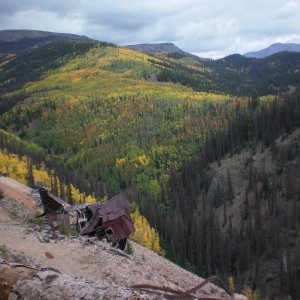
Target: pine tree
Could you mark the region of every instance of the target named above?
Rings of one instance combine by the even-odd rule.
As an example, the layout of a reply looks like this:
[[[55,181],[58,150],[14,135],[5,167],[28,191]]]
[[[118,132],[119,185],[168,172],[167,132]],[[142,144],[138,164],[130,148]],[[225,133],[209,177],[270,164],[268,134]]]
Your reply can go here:
[[[71,184],[68,184],[67,187],[67,195],[66,195],[68,203],[71,205],[75,204],[74,203],[73,196],[72,198],[72,193]]]
[[[249,200],[248,191],[247,187],[245,193],[244,208],[244,214],[243,218],[246,220],[248,219],[249,213]]]
[[[65,194],[64,185],[60,180],[59,189],[59,196],[61,199],[65,199]]]
[[[57,197],[58,195],[58,178],[55,173],[53,176],[53,192]]]
[[[226,210],[227,206],[226,201],[225,199],[223,206],[223,227],[226,226],[227,222],[227,208]]]
[[[227,170],[227,174],[228,188],[228,192],[227,196],[229,201],[230,201],[231,204],[234,197],[234,194],[232,182],[230,174],[228,168]]]
[[[27,163],[27,170],[26,181],[28,186],[33,188],[35,184],[35,182],[33,174],[33,165],[31,159],[28,158]]]

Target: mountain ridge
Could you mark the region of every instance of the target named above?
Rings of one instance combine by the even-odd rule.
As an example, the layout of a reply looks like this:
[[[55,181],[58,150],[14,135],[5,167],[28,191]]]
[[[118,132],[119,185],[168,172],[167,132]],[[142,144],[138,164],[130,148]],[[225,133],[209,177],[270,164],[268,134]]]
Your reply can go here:
[[[189,54],[176,46],[174,43],[167,42],[165,43],[145,43],[130,45],[126,45],[125,47],[130,49],[133,50],[138,51],[149,54],[150,53],[176,53],[180,54],[185,55]]]
[[[0,30],[0,54],[4,54],[12,52],[21,53],[25,51],[29,48],[35,47],[42,44],[56,40],[71,40],[94,41],[99,41],[83,35],[67,33],[38,30],[24,29],[6,29],[4,30]],[[160,54],[164,53],[179,58],[186,56],[194,57],[199,59],[204,60],[197,56],[181,49],[171,42],[161,42],[159,43],[142,43],[125,45],[123,47],[148,54]],[[245,57],[252,58],[264,58],[277,53],[285,51],[292,52],[300,52],[300,44],[296,43],[275,43],[263,49],[256,51],[248,52],[242,55]],[[236,55],[233,53],[226,56]]]
[[[46,31],[32,30],[23,29],[21,30],[0,30],[0,54],[16,53],[17,54],[23,53],[28,50],[34,48],[50,42],[61,40],[67,40],[88,41],[92,41],[94,40],[85,36],[73,34],[65,33],[59,33]]]
[[[300,44],[294,43],[275,43],[265,48],[258,51],[250,52],[245,53],[244,56],[251,58],[264,58],[277,53],[282,52],[288,51],[289,52],[300,52]]]
[[[14,30],[0,30],[0,41],[4,41],[8,42],[15,41],[25,38],[39,38],[47,36],[67,37],[71,38],[87,40],[91,40],[93,39],[86,37],[88,36],[74,34],[66,33],[62,33],[46,31],[36,30],[21,29],[21,30],[16,29]]]

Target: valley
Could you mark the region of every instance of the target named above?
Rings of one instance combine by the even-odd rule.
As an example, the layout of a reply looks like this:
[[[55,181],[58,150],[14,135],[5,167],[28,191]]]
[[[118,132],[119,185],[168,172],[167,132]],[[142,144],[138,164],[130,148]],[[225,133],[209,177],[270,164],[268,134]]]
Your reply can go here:
[[[299,85],[300,54],[295,52],[282,52],[260,59],[234,54],[218,60],[201,59],[184,51],[171,44],[160,45],[156,48],[150,45],[127,48],[109,43],[63,36],[64,38],[51,40],[20,52],[3,51],[0,69],[0,147],[3,152],[27,157],[36,169],[48,172],[52,191],[62,197],[67,192],[67,186],[71,184],[86,196],[103,199],[123,191],[157,231],[167,258],[201,276],[219,275],[226,281],[233,280],[237,291],[250,290],[250,295],[275,298],[289,296],[296,300],[299,295],[299,195],[300,183],[299,164],[299,137],[300,117]],[[0,172],[6,172],[9,168],[0,162]],[[66,189],[59,189],[56,181]]]

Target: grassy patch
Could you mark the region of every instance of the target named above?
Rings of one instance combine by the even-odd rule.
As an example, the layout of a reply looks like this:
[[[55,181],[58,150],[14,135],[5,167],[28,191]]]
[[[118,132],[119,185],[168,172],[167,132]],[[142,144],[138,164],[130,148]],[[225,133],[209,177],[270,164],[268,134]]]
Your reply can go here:
[[[135,61],[127,60],[114,60],[116,61],[112,61],[110,65],[106,66],[103,67],[103,69],[115,72],[116,73],[122,73],[127,70],[129,69],[136,68],[140,68],[144,66],[143,63]]]
[[[14,220],[18,218],[18,213],[15,211],[8,211],[10,218]]]
[[[62,220],[62,224],[61,222],[59,229],[60,234],[65,235],[67,232],[64,222]]]
[[[79,235],[79,234],[75,227],[72,227],[70,231],[70,235],[73,236],[78,237]]]
[[[134,254],[133,253],[133,248],[129,240],[127,240],[126,247],[125,248],[125,252],[130,255]]]
[[[0,246],[0,257],[5,260],[7,260],[9,257],[9,252],[5,244],[4,244]]]
[[[40,218],[34,218],[32,221],[32,223],[40,226],[44,225],[44,218],[42,217],[38,217]]]

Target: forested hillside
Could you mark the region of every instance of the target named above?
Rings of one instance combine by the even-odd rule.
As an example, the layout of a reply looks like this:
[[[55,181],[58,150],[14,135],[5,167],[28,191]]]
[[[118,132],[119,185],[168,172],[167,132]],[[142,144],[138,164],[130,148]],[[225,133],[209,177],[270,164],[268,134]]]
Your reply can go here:
[[[119,190],[133,186],[143,193],[158,196],[162,188],[168,181],[168,170],[172,168],[178,169],[186,159],[191,158],[203,142],[207,125],[213,125],[218,115],[228,106],[233,106],[240,102],[227,95],[196,92],[189,88],[169,83],[158,83],[151,80],[159,71],[149,60],[148,56],[137,52],[100,43],[60,42],[36,50],[3,65],[1,75],[2,88],[0,121],[2,128],[18,134],[21,138],[41,146],[46,152],[61,159],[68,168],[79,170],[85,179],[95,179],[102,183],[102,190],[96,190],[100,195],[104,193],[112,194]],[[40,64],[43,57],[47,58],[48,64]],[[21,89],[22,80],[29,80]],[[27,70],[19,63],[26,62]],[[29,73],[29,69],[36,70]]]
[[[231,55],[221,59],[216,60],[202,59],[191,55],[173,54],[166,53],[162,54],[155,54],[155,57],[160,58],[163,62],[157,62],[153,61],[153,63],[161,68],[158,78],[161,81],[169,81],[182,84],[191,87],[195,90],[206,91],[215,91],[228,93],[241,96],[246,95],[250,96],[255,89],[260,95],[277,94],[292,91],[300,84],[299,68],[300,62],[300,53],[288,52],[281,52],[262,59],[250,58],[237,54]]]
[[[59,182],[76,187],[81,193],[99,198],[109,197],[121,191],[125,192],[132,201],[137,203],[136,213],[140,211],[160,233],[166,256],[199,274],[208,275],[215,273],[235,281],[237,289],[261,290],[266,296],[282,291],[282,295],[299,296],[297,270],[299,241],[297,237],[299,228],[298,214],[299,188],[299,146],[288,138],[300,124],[299,78],[300,54],[284,53],[275,55],[263,60],[251,59],[236,55],[214,61],[200,59],[190,56],[159,53],[152,56],[110,44],[91,41],[62,40],[46,44],[26,52],[20,56],[5,57],[0,66],[0,147],[18,155],[29,155],[34,165],[43,165],[54,174]],[[289,147],[285,147],[276,139],[286,137]],[[272,277],[265,276],[266,266],[269,262]],[[273,232],[279,239],[270,241]],[[264,167],[263,159],[271,162]],[[235,168],[235,161],[240,161],[240,165]],[[140,219],[141,227],[147,221]]]
[[[254,289],[258,289],[273,299],[277,297],[282,298],[288,294],[294,299],[299,298],[299,264],[300,260],[299,217],[300,209],[299,205],[300,179],[299,169],[300,155],[299,147],[300,143],[300,95],[261,104],[250,110],[239,108],[229,121],[227,128],[211,132],[207,141],[199,153],[198,158],[187,163],[180,172],[174,172],[171,177],[171,189],[170,194],[173,201],[170,214],[158,222],[156,211],[146,206],[144,211],[152,211],[149,215],[151,221],[160,223],[159,229],[166,239],[166,253],[179,263],[188,266],[204,275],[215,273],[234,275],[237,287],[240,288],[247,283]],[[166,238],[171,235],[171,241]]]

